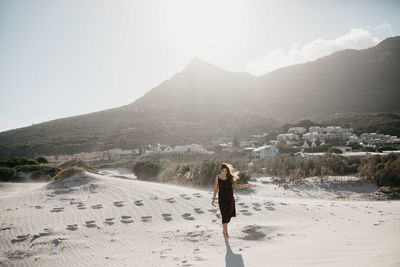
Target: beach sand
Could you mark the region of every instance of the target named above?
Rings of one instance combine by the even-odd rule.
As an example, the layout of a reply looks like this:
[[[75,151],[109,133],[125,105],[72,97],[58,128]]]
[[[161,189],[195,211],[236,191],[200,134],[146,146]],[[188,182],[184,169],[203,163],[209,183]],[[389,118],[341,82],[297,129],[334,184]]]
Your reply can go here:
[[[237,217],[232,218],[228,226],[230,237],[228,242],[224,241],[217,202],[215,207],[211,206],[212,188],[207,190],[98,175],[85,172],[64,180],[64,184],[34,183],[0,183],[0,266],[213,266],[353,266],[368,266],[391,267],[400,266],[400,201],[370,201],[353,199],[360,194],[356,188],[341,199],[335,199],[340,193],[313,188],[282,189],[266,178],[251,179],[252,190],[235,191]],[[340,188],[335,190],[345,192],[350,189]]]

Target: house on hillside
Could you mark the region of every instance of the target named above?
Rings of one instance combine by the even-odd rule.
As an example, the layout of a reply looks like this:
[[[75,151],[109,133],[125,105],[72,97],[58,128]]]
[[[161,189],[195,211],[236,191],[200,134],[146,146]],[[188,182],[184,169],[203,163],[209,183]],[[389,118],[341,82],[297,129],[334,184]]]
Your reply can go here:
[[[288,129],[289,134],[290,133],[302,135],[302,134],[306,133],[307,129],[306,131],[306,128],[302,127],[292,127]]]
[[[252,156],[255,158],[271,158],[276,157],[279,152],[279,149],[274,145],[266,145],[253,149],[252,152]]]

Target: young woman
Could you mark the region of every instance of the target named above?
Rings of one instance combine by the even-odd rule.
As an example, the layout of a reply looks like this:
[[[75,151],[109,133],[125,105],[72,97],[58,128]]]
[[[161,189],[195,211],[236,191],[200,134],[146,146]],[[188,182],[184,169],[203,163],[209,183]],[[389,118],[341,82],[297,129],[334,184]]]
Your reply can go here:
[[[218,191],[218,202],[220,211],[222,218],[222,223],[224,236],[228,241],[229,237],[227,227],[231,217],[236,217],[235,201],[233,195],[233,188],[239,189],[244,188],[249,188],[251,184],[241,185],[234,182],[239,178],[237,175],[238,172],[233,168],[231,164],[223,163],[221,166],[221,173],[215,177],[215,182],[214,193],[211,204],[215,207],[214,201],[215,201],[216,194]]]

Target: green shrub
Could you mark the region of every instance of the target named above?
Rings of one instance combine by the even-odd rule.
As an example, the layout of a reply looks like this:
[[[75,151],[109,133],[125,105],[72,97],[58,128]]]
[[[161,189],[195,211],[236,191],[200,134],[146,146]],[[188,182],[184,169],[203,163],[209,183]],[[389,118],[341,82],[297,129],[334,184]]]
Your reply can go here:
[[[42,164],[43,163],[49,163],[47,159],[43,157],[39,157],[35,159],[36,161]]]
[[[207,185],[213,184],[215,180],[215,176],[220,172],[220,167],[222,162],[212,159],[206,159],[201,162],[194,164],[193,170],[192,183],[196,185],[209,186]]]
[[[246,172],[245,171],[241,171],[240,173],[239,171],[239,178],[240,178],[238,182],[240,184],[244,184],[248,183],[249,179],[250,181],[251,176]]]
[[[143,180],[156,180],[159,173],[160,173],[161,169],[161,165],[160,161],[154,161],[147,160],[143,161],[140,161],[136,162],[133,168],[133,171],[137,178]]]
[[[38,165],[19,165],[13,168],[17,170],[17,171],[26,172],[32,172],[40,170],[44,167],[46,166]]]
[[[17,176],[17,172],[14,168],[4,167],[0,167],[0,181],[6,182],[7,181],[11,181],[15,180]]]
[[[30,159],[23,157],[8,157],[4,158],[0,158],[0,167],[7,167],[12,168],[16,166],[25,165],[39,165],[39,164],[36,160]]]
[[[31,176],[32,181],[33,180],[37,180],[48,181],[60,171],[61,171],[61,168],[48,166],[42,166],[42,168],[33,172]]]

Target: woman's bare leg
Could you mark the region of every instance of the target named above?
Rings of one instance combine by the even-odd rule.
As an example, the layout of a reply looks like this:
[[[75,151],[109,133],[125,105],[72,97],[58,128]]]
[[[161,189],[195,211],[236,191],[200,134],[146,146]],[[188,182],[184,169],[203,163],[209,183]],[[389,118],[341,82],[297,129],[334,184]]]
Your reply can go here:
[[[229,238],[227,227],[227,223],[223,223],[222,225],[223,227],[223,231],[226,238],[226,239],[230,239]]]

